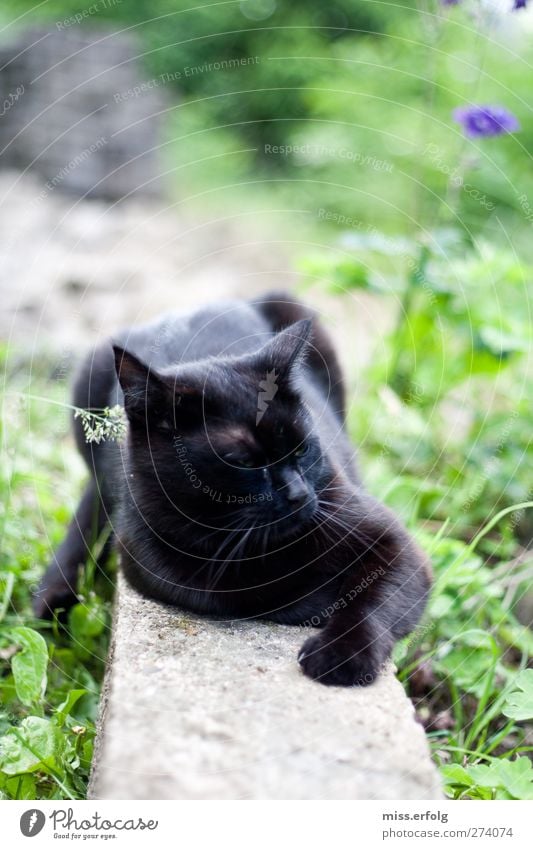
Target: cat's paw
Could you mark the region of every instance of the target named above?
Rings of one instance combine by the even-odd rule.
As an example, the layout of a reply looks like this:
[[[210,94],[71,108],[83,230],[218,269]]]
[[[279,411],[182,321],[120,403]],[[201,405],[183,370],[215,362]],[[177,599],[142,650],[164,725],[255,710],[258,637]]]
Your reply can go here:
[[[373,682],[379,674],[380,669],[379,665],[366,649],[358,650],[345,641],[331,639],[325,631],[306,640],[298,655],[298,661],[305,675],[323,684],[333,686],[367,686]]]
[[[48,619],[52,619],[56,611],[61,611],[58,618],[62,619],[66,617],[66,613],[72,606],[78,602],[78,598],[73,589],[69,584],[60,580],[48,583],[43,579],[39,587],[33,596],[32,602],[33,612],[37,618]]]

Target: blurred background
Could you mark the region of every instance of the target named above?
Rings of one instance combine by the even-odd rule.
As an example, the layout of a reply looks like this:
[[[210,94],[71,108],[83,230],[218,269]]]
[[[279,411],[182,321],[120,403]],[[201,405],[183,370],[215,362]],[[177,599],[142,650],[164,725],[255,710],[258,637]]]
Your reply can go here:
[[[451,237],[469,246],[481,243],[532,259],[533,179],[530,154],[533,130],[530,103],[533,18],[528,8],[511,12],[513,0],[490,0],[451,4],[437,0],[409,0],[401,4],[356,0],[289,2],[258,0],[205,4],[165,0],[99,0],[85,5],[67,0],[4,0],[0,13],[0,177],[2,181],[3,281],[11,313],[28,313],[32,331],[36,312],[58,336],[68,337],[55,303],[66,286],[70,308],[82,297],[98,303],[98,318],[85,308],[75,322],[94,331],[132,317],[132,293],[147,283],[156,312],[171,298],[186,299],[191,279],[208,267],[215,296],[227,274],[235,284],[244,273],[301,271],[300,259],[324,252],[339,261],[339,250],[390,235],[394,276],[403,277],[409,246],[401,241],[422,235],[449,250]],[[502,104],[520,118],[521,132],[494,140],[465,140],[461,127],[451,118],[454,109],[473,102]],[[101,305],[97,292],[120,288],[121,300]],[[28,273],[28,246],[39,265],[39,284]],[[243,285],[287,285],[287,279],[264,278]],[[20,289],[13,279],[22,280],[28,297],[19,304]],[[325,257],[309,270],[323,273]],[[182,274],[185,256],[195,267]],[[381,272],[371,255],[372,273]],[[218,252],[208,264],[206,254]]]
[[[2,551],[0,566],[0,652],[6,710],[0,715],[0,732],[19,726],[37,703],[53,727],[56,707],[76,686],[85,692],[72,703],[72,727],[86,728],[83,751],[68,738],[69,718],[63,720],[64,748],[56,766],[72,795],[83,796],[90,761],[94,716],[106,649],[112,583],[89,569],[65,637],[31,619],[29,596],[73,510],[84,473],[69,436],[71,372],[87,347],[124,324],[143,321],[167,309],[186,309],[217,298],[286,289],[316,306],[335,337],[350,383],[349,423],[368,487],[400,513],[431,554],[437,578],[428,626],[397,651],[400,673],[430,736],[451,796],[487,797],[476,764],[487,765],[503,799],[533,792],[533,772],[520,790],[497,774],[497,757],[525,759],[532,743],[530,725],[505,713],[505,694],[533,655],[531,578],[531,456],[533,204],[533,4],[507,0],[329,0],[225,0],[208,4],[187,0],[3,0],[0,12],[0,337],[3,376]],[[53,652],[46,695],[25,703],[10,664],[10,630],[22,623]],[[3,772],[0,741],[0,792],[12,797],[62,793],[44,761],[18,773]],[[506,120],[475,122],[471,112],[479,105]]]

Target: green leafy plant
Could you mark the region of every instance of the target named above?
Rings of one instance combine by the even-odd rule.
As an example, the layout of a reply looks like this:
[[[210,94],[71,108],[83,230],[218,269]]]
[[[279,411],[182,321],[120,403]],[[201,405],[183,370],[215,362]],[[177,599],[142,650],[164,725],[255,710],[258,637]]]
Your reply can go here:
[[[12,629],[10,635],[22,649],[13,656],[11,667],[14,680],[16,694],[20,702],[25,705],[30,706],[35,703],[40,703],[44,696],[47,680],[48,649],[45,641],[41,634],[31,628],[21,627]]]
[[[533,768],[530,760],[526,757],[518,757],[514,760],[505,760],[494,758],[488,759],[487,762],[465,767],[456,764],[442,767],[442,773],[447,786],[457,798],[467,797],[473,799],[512,799],[525,800],[533,798]]]
[[[533,719],[533,669],[525,669],[516,678],[514,682],[515,689],[507,696],[506,701],[502,709],[504,715],[517,721],[529,720]]]
[[[474,551],[482,536],[469,544],[440,535],[436,539],[419,530],[420,542],[430,551],[435,571],[435,581],[425,623],[396,649],[396,658],[402,679],[426,727],[448,791],[453,797],[484,798],[506,798],[531,798],[533,773],[526,769],[530,747],[523,744],[527,729],[522,723],[531,718],[531,669],[521,669],[533,652],[533,635],[516,618],[513,605],[529,585],[533,571],[533,557],[527,562],[486,566]],[[521,780],[512,786],[512,781],[518,774]],[[490,522],[482,533],[491,531]],[[507,765],[500,769],[500,760]]]
[[[107,649],[109,622],[110,589],[107,581],[100,583],[94,563],[90,558],[79,588],[80,603],[73,607],[64,623],[36,621],[31,612],[31,594],[54,547],[60,539],[69,515],[68,501],[75,500],[83,471],[65,432],[65,412],[72,412],[63,397],[65,386],[48,379],[45,360],[40,373],[36,367],[30,392],[18,385],[20,373],[10,374],[10,388],[4,399],[2,463],[0,467],[0,665],[0,797],[10,799],[70,799],[85,798],[92,755],[99,690]],[[46,447],[35,461],[37,439]],[[9,369],[4,351],[0,353],[4,370]],[[64,486],[50,485],[51,481],[64,480]],[[64,474],[65,457],[69,466],[69,476]],[[95,554],[100,544],[95,540]]]

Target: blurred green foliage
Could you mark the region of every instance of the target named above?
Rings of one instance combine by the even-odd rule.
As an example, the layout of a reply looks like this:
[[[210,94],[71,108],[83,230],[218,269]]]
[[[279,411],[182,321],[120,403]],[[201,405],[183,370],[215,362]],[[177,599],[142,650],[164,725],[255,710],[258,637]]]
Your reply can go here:
[[[396,317],[386,338],[377,340],[371,366],[366,371],[353,420],[353,434],[368,461],[367,478],[378,488],[387,488],[395,507],[412,519],[405,505],[412,504],[418,519],[451,520],[453,533],[462,536],[485,520],[488,504],[494,510],[532,498],[531,471],[533,460],[530,401],[533,390],[533,379],[528,356],[531,346],[531,304],[533,300],[533,277],[531,269],[512,254],[481,242],[472,250],[460,232],[436,230],[427,242],[351,234],[342,241],[342,251],[327,251],[302,258],[301,268],[309,281],[302,290],[324,289],[349,299],[362,290],[372,292],[383,301],[384,310]],[[528,513],[504,520],[511,539],[532,540],[531,517]]]
[[[255,192],[290,199],[292,207],[303,206],[316,218],[323,207],[390,234],[411,233],[414,227],[431,230],[439,201],[444,201],[444,217],[461,228],[471,242],[480,234],[488,241],[511,245],[533,261],[531,230],[533,215],[533,171],[529,154],[533,145],[533,121],[529,101],[533,41],[522,36],[520,13],[503,15],[468,0],[452,8],[434,0],[421,10],[413,0],[398,4],[369,0],[293,0],[234,0],[206,5],[190,0],[126,0],[99,7],[78,26],[119,29],[137,38],[146,81],[158,77],[169,100],[164,152],[179,195],[206,187],[226,207],[229,189],[216,196],[216,188],[255,180]],[[452,109],[472,102],[501,104],[519,117],[522,131],[511,137],[466,144],[460,127],[452,121]],[[53,26],[93,5],[67,0],[47,0],[35,7],[31,0],[3,0],[0,21],[18,20],[0,34],[5,41],[14,28],[40,22]]]

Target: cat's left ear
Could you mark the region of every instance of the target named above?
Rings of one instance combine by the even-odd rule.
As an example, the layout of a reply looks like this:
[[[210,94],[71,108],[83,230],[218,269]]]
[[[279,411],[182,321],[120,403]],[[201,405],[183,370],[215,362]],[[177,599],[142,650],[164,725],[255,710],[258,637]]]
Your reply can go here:
[[[117,376],[124,394],[124,407],[131,424],[151,425],[162,430],[168,430],[176,427],[178,421],[183,425],[196,421],[202,413],[202,390],[191,383],[159,374],[132,354],[119,346],[113,346]]]
[[[173,418],[173,392],[166,379],[159,375],[135,356],[126,350],[118,346],[113,346],[115,358],[115,366],[118,379],[124,394],[124,407],[129,420],[132,425],[153,425],[160,428],[171,428]]]
[[[304,362],[309,346],[312,330],[313,318],[300,320],[282,330],[258,352],[257,357],[267,370],[275,369],[282,377],[287,376],[300,365]]]

